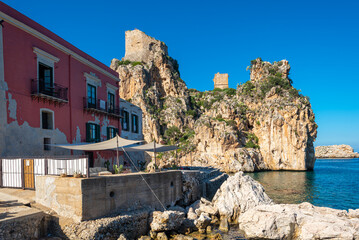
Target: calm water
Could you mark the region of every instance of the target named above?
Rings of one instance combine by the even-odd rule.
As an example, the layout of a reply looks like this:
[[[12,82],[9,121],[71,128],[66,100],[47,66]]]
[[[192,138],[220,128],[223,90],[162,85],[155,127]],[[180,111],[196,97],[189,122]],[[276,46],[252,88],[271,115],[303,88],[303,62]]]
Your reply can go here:
[[[306,172],[291,172],[273,171],[253,173],[247,173],[252,177],[263,185],[268,195],[277,203],[298,203],[306,201],[318,206],[322,206],[346,210],[359,208],[359,159],[317,159],[315,165],[314,171]]]

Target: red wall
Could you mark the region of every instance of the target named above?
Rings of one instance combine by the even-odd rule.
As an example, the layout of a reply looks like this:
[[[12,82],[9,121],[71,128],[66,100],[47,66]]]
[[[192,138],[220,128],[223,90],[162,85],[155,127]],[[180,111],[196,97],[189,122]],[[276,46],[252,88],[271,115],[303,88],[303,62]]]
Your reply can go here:
[[[26,121],[31,127],[40,128],[40,109],[43,108],[51,109],[54,113],[55,123],[54,129],[58,128],[62,132],[66,135],[68,143],[72,143],[76,136],[77,127],[80,128],[81,136],[81,140],[85,142],[86,134],[86,122],[91,121],[95,121],[95,115],[100,119],[100,126],[107,114],[91,114],[84,110],[83,102],[83,98],[87,96],[87,92],[86,79],[83,73],[95,73],[98,78],[101,79],[101,87],[97,87],[97,98],[107,102],[107,89],[106,82],[118,88],[118,82],[111,78],[77,60],[73,57],[15,26],[5,21],[3,24],[3,38],[4,68],[5,80],[8,85],[8,94],[11,94],[17,105],[16,121],[21,125]],[[54,82],[68,88],[68,103],[60,105],[49,102],[40,101],[31,98],[31,79],[37,79],[37,56],[33,51],[34,46],[60,59],[55,65],[54,72]],[[118,74],[103,64],[76,48],[61,38],[15,10],[0,2],[0,11],[39,31],[67,48],[100,67],[118,79]],[[109,125],[120,128],[119,118],[108,117]],[[16,120],[10,118],[8,111],[8,124]],[[116,107],[119,106],[118,94],[116,94]],[[104,141],[108,136],[102,136]]]

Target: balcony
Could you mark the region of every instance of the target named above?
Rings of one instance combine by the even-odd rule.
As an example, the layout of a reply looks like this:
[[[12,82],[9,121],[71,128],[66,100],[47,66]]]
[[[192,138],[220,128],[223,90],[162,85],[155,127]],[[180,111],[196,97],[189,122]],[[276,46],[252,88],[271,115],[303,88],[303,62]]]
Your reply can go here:
[[[83,98],[84,110],[85,110],[89,112],[93,112],[97,113],[104,114],[118,118],[120,118],[120,111],[118,108],[109,106],[107,102],[103,100],[94,98],[85,97]]]
[[[32,97],[45,100],[46,101],[47,100],[57,103],[55,102],[62,103],[67,103],[68,101],[68,88],[62,86],[56,83],[52,84],[45,83],[45,81],[41,79],[31,79],[31,93]]]

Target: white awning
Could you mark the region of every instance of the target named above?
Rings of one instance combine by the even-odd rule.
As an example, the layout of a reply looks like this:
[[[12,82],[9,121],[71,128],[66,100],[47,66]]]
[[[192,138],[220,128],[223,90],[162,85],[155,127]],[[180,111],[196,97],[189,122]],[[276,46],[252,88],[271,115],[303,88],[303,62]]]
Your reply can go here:
[[[68,149],[77,150],[91,151],[104,150],[116,149],[118,147],[122,147],[134,144],[141,142],[143,142],[142,140],[138,140],[134,141],[135,140],[129,140],[122,138],[117,135],[116,136],[116,137],[106,141],[95,143],[90,143],[70,144],[52,144],[51,146],[59,147]]]
[[[164,152],[174,150],[178,149],[177,148],[176,146],[168,145],[154,144],[154,142],[152,142],[147,144],[130,147],[123,147],[124,150],[128,152],[133,152],[144,151],[155,152],[153,151],[160,152]]]

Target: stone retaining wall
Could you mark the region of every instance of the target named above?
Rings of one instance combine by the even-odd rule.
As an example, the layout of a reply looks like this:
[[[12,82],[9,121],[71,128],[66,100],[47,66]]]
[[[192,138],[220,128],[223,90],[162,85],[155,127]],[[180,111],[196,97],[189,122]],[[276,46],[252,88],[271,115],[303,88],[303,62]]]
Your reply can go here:
[[[45,232],[45,214],[40,211],[34,211],[34,214],[29,214],[19,217],[10,218],[5,216],[0,216],[0,218],[4,217],[5,219],[0,220],[0,239],[37,239],[40,237],[44,236]],[[6,214],[5,212],[0,215]]]
[[[166,171],[166,172],[142,174],[146,181],[143,180],[140,174],[128,174],[98,177],[92,178],[79,178],[51,176],[38,176],[36,180],[36,202],[52,209],[61,216],[71,218],[77,221],[95,219],[116,212],[126,211],[144,208],[162,209],[159,199],[165,206],[173,205],[182,198],[182,180],[180,171]],[[152,188],[156,196],[152,192],[148,185]]]

